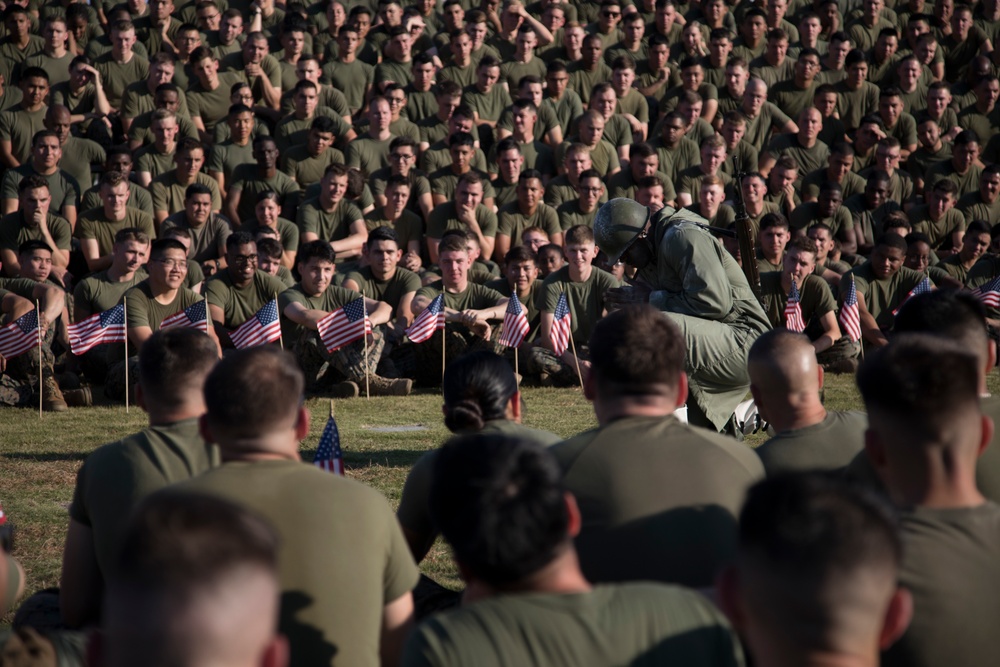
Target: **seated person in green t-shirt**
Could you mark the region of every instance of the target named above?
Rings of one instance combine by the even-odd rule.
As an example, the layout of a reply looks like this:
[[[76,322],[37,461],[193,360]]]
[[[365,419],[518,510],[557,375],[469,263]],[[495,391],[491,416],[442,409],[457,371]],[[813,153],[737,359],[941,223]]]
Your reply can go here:
[[[528,321],[530,330],[524,340],[529,341],[534,340],[539,333],[540,315],[537,305],[538,296],[541,291],[542,282],[538,279],[539,273],[536,254],[526,245],[522,245],[509,250],[505,258],[504,276],[487,282],[486,286],[499,292],[509,298],[516,292],[518,299],[525,311],[525,315]]]
[[[419,316],[439,294],[443,294],[446,326],[445,336],[446,340],[445,357],[453,359],[467,351],[478,349],[492,349],[491,339],[494,331],[489,321],[503,319],[507,301],[500,293],[471,281],[469,277],[470,266],[474,260],[470,254],[468,240],[464,234],[446,235],[439,244],[439,264],[441,279],[418,290],[412,304],[414,316]],[[442,336],[435,334],[428,340],[415,346],[418,380],[431,384],[440,380],[440,365]]]
[[[185,280],[185,287],[196,293],[201,293],[201,288],[206,276],[200,264],[195,260],[190,258],[192,243],[192,235],[189,229],[178,227],[170,227],[162,232],[161,238],[167,238],[176,240],[182,244],[188,253],[188,269],[187,276]]]
[[[52,259],[52,273],[61,282],[69,263],[72,232],[69,224],[65,219],[50,213],[51,197],[48,185],[42,176],[29,176],[24,178],[18,186],[18,198],[19,210],[0,219],[0,259],[5,276],[16,276],[19,272],[20,266],[17,254],[21,243],[30,239],[42,241],[53,250]]]
[[[605,313],[604,292],[621,284],[615,277],[592,264],[597,254],[593,230],[581,224],[566,231],[564,252],[567,264],[548,276],[543,283],[537,305],[541,315],[540,324],[541,328],[540,345],[531,349],[525,372],[535,376],[545,385],[575,386],[580,384],[580,374],[589,371],[587,344],[594,325]],[[576,346],[567,344],[566,349],[557,355],[552,334],[556,308],[561,294],[565,294],[571,315],[570,333]]]
[[[475,171],[469,171],[458,178],[453,200],[436,205],[428,220],[426,232],[427,248],[431,262],[438,262],[438,245],[442,241],[444,232],[453,229],[466,229],[475,233],[478,238],[481,249],[486,257],[493,257],[497,224],[497,217],[492,208],[485,203],[484,195],[487,181]]]
[[[350,398],[358,396],[361,387],[367,386],[374,395],[404,396],[410,393],[412,381],[408,379],[390,379],[377,374],[385,345],[385,337],[378,331],[378,326],[387,323],[393,314],[390,304],[365,297],[358,292],[333,284],[335,256],[330,244],[323,241],[312,241],[302,245],[297,256],[298,271],[301,279],[296,285],[282,292],[279,298],[284,346],[293,352],[306,377],[306,387],[310,392],[326,391],[335,397]],[[332,313],[359,299],[364,298],[365,308],[374,330],[366,342],[363,337],[329,352],[318,331],[319,322]]]
[[[760,228],[757,241],[758,248],[757,259],[758,270],[761,274],[782,270],[785,250],[791,237],[789,221],[782,213],[767,213],[760,220]]]
[[[539,269],[539,277],[543,280],[563,267],[566,263],[562,248],[554,244],[548,243],[539,247],[536,255]]]
[[[397,174],[386,177],[382,199],[386,203],[365,215],[365,225],[370,232],[379,227],[386,226],[394,230],[400,250],[404,253],[401,262],[404,267],[414,272],[418,272],[422,266],[421,251],[423,244],[423,235],[424,221],[407,206],[413,190],[413,184],[410,178]],[[396,155],[397,151],[405,149],[395,149],[392,155]]]
[[[83,213],[74,233],[80,240],[80,249],[90,271],[98,271],[108,268],[112,261],[112,252],[115,234],[123,228],[139,228],[151,238],[155,238],[156,234],[153,217],[137,209],[129,207],[130,193],[129,185],[122,173],[112,171],[102,174],[100,181],[101,206]]]
[[[829,411],[824,407],[821,395],[824,377],[818,364],[813,344],[805,335],[782,329],[775,329],[761,335],[750,349],[748,360],[752,396],[760,414],[773,429],[774,435],[754,451],[760,458],[769,477],[782,473],[812,470],[843,470],[863,447],[867,420],[863,413],[854,411],[847,412]]]
[[[383,329],[389,344],[397,344],[402,341],[405,329],[413,321],[412,302],[417,290],[421,287],[420,277],[415,273],[399,266],[403,252],[399,245],[396,233],[391,227],[382,226],[371,230],[362,249],[363,266],[347,275],[343,284],[345,288],[359,292],[368,298],[388,304],[392,310],[392,325],[387,324]]]
[[[520,174],[516,191],[516,200],[500,208],[498,215],[498,226],[493,256],[500,262],[511,247],[519,244],[522,231],[531,226],[541,227],[549,235],[551,242],[559,245],[563,245],[563,233],[556,210],[543,202],[545,190],[541,173],[533,169],[527,169]],[[581,175],[581,186],[584,179]]]
[[[277,632],[281,594],[278,573],[279,539],[273,526],[258,514],[224,499],[207,495],[184,495],[167,492],[144,503],[124,535],[120,569],[108,583],[107,611],[102,624],[102,641],[95,653],[106,667],[143,664],[147,667],[164,667],[175,660],[193,665],[226,657],[226,665],[241,661],[266,663],[279,656],[287,656],[288,640]],[[220,12],[211,2],[211,11]]]
[[[946,287],[961,289],[965,282],[953,277],[937,262],[937,257],[931,246],[931,240],[926,234],[919,232],[909,232],[904,238],[907,244],[907,250],[904,260],[903,266],[927,275],[937,287]]]
[[[239,231],[232,234],[226,239],[226,267],[205,283],[203,291],[207,300],[210,317],[223,348],[231,347],[230,333],[254,316],[264,305],[273,300],[285,289],[285,285],[277,278],[258,269],[256,244],[249,232]]]
[[[722,613],[697,592],[651,582],[593,587],[582,572],[573,540],[587,520],[561,481],[557,463],[544,446],[515,434],[470,434],[452,440],[437,453],[429,496],[430,515],[449,544],[468,587],[461,608],[436,616],[416,628],[404,650],[403,664],[446,666],[476,664],[478,657],[488,653],[495,663],[531,667],[555,662],[583,666],[600,654],[602,664],[682,664],[688,667],[742,664],[742,648]]]
[[[198,432],[198,420],[205,412],[203,389],[205,379],[218,359],[217,346],[207,335],[193,329],[177,328],[152,334],[138,357],[139,404],[148,414],[148,427],[138,432],[98,448],[89,455],[78,473],[69,512],[70,520],[65,543],[60,593],[60,608],[64,621],[72,628],[99,622],[104,594],[104,585],[119,569],[117,558],[129,517],[141,499],[158,489],[198,474],[218,465],[218,452]]]
[[[37,405],[37,395],[28,379],[21,380],[16,379],[5,373],[7,369],[7,359],[0,353],[0,406],[23,407],[30,405]],[[34,300],[27,298],[0,286],[0,323],[9,324],[34,309]],[[5,598],[0,597],[0,606]]]
[[[897,581],[902,569],[903,550],[894,514],[883,500],[831,475],[816,473],[770,479],[752,487],[740,515],[739,538],[735,563],[720,579],[717,598],[743,640],[745,648],[758,664],[880,664],[879,651],[888,648],[906,629],[913,611],[911,594]],[[776,654],[787,656],[786,660],[769,661]]]
[[[268,228],[260,228],[254,238],[257,244],[258,260],[258,269],[278,278],[288,287],[292,287],[295,282],[289,269],[282,264],[283,248],[275,230]]]

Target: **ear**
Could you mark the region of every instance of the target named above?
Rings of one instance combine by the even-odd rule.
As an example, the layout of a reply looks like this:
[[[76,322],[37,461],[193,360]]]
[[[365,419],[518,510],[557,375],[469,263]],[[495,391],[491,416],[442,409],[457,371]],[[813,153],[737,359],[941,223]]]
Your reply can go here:
[[[678,377],[677,390],[677,395],[675,401],[675,408],[679,408],[685,405],[689,394],[689,381],[686,372],[681,372]]]
[[[296,438],[299,442],[303,440],[308,436],[310,429],[310,413],[304,406],[299,408],[295,429]]]
[[[886,612],[879,638],[879,648],[884,651],[894,644],[904,633],[912,620],[913,612],[913,599],[911,593],[906,588],[897,588],[893,595]]]
[[[986,415],[982,415],[981,420],[981,439],[977,453],[977,457],[981,456],[991,443],[995,429],[995,425],[992,419]]]
[[[262,667],[286,667],[290,664],[289,645],[287,638],[283,635],[275,635],[266,647],[261,662]]]
[[[574,538],[579,535],[582,525],[582,517],[575,497],[572,493],[568,491],[564,493],[564,500],[568,515],[567,537]]]
[[[508,410],[510,414],[510,419],[515,422],[520,423],[522,418],[521,401],[521,395],[519,391],[510,398],[508,406]]]
[[[716,579],[716,601],[720,608],[727,617],[735,630],[740,634],[745,626],[745,616],[742,611],[739,598],[739,575],[735,566],[729,565],[719,573]]]
[[[595,401],[597,393],[597,383],[594,372],[589,372],[584,378],[584,395],[587,400],[591,402]]]
[[[199,434],[206,443],[213,443],[215,442],[213,434],[208,423],[208,416],[207,413],[200,416],[198,424],[199,428]]]

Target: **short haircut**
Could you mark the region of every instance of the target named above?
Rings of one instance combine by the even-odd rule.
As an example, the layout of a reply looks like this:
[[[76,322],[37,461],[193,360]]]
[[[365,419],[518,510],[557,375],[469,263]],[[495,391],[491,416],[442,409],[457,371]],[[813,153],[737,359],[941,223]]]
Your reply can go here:
[[[335,264],[335,254],[328,242],[321,240],[315,240],[301,245],[296,256],[296,263],[300,265],[304,265],[314,258],[323,261]]]
[[[48,191],[50,189],[47,180],[42,176],[35,174],[31,174],[31,175],[24,177],[18,185],[17,189],[19,194],[31,190],[44,188]]]
[[[519,392],[517,380],[509,363],[491,351],[484,350],[463,355],[450,363],[445,370],[443,381],[444,421],[447,428],[455,433],[478,431],[482,429],[486,422],[505,418],[507,408],[510,401]]]
[[[568,539],[569,515],[565,501],[560,469],[553,455],[538,444],[512,436],[475,434],[452,439],[439,450],[435,463],[429,502],[432,519],[452,548],[457,561],[477,578],[497,588],[514,585],[552,562],[564,548]]]
[[[913,296],[904,303],[894,321],[894,332],[898,334],[909,333],[920,333],[938,336],[959,343],[964,348],[979,355],[984,365],[987,356],[988,334],[985,308],[981,302],[969,293],[956,290],[943,289]]]
[[[460,235],[451,235],[443,236],[438,247],[438,252],[439,256],[445,252],[459,252],[468,253],[467,239],[464,233]]]
[[[139,355],[140,386],[146,403],[157,406],[157,409],[171,411],[181,408],[191,400],[192,394],[196,396],[202,392],[206,377],[218,360],[218,352],[215,342],[203,332],[189,328],[173,328],[155,332],[144,344]]]
[[[684,337],[676,325],[651,306],[629,306],[612,312],[595,324],[590,340],[591,362],[598,394],[612,396],[663,394],[675,395],[681,374],[684,370],[685,356]]]
[[[177,141],[177,146],[175,152],[175,156],[189,153],[195,150],[200,150],[205,154],[205,146],[199,140],[192,137],[184,137]]]
[[[173,226],[168,228],[160,234],[163,238],[186,239],[192,239],[192,235],[189,229],[184,227]]]
[[[520,246],[516,246],[510,249],[505,256],[505,262],[508,267],[513,264],[517,264],[527,262],[531,262],[537,265],[537,259],[535,254],[526,246],[522,245]]]
[[[185,201],[196,195],[205,195],[212,196],[213,192],[206,184],[196,182],[188,186],[185,191]]]
[[[43,250],[48,252],[51,254],[54,250],[46,242],[39,239],[30,239],[21,243],[18,248],[18,255],[22,255],[30,253],[36,250]]]
[[[374,243],[386,241],[396,243],[397,247],[399,244],[399,238],[397,232],[392,227],[383,225],[375,228],[368,233],[366,245],[370,249]]]
[[[783,214],[775,212],[763,215],[759,222],[759,229],[762,231],[772,228],[783,228],[787,230],[790,229],[789,221]]]
[[[905,253],[907,249],[907,245],[905,239],[897,233],[887,232],[878,239],[875,245],[883,247],[898,249]]]
[[[258,256],[262,256],[274,260],[280,260],[283,255],[284,250],[281,244],[277,239],[266,236],[261,236],[256,240]],[[258,228],[258,234],[262,231],[274,231],[269,228]]]
[[[150,245],[149,256],[150,261],[161,259],[165,256],[166,252],[170,250],[178,250],[187,255],[187,249],[178,241],[174,239],[160,238],[152,241]]]
[[[130,227],[119,230],[115,235],[113,242],[116,245],[132,241],[142,244],[149,244],[150,240],[149,236],[142,230],[138,228]]]
[[[231,233],[226,239],[226,251],[234,250],[244,245],[255,244],[255,241],[253,235],[246,231],[239,231],[239,230]]]
[[[220,446],[254,450],[252,441],[284,428],[293,427],[303,395],[304,377],[291,353],[271,347],[257,347],[237,351],[227,356],[218,363],[205,382],[206,422]]]
[[[577,225],[570,228],[566,231],[564,242],[567,246],[571,244],[579,245],[590,244],[595,244],[595,239],[593,229],[586,225]]]
[[[818,254],[818,250],[816,242],[807,236],[795,236],[790,240],[786,246],[786,252],[789,253],[794,250],[801,252],[811,253],[814,257]]]
[[[518,179],[518,183],[525,182],[532,179],[542,181],[542,176],[541,172],[535,169],[525,169],[519,174]]]
[[[454,148],[464,146],[475,148],[475,139],[471,133],[467,132],[456,132],[451,134],[448,141],[449,151]]]
[[[261,628],[275,622],[280,590],[278,582],[278,538],[271,525],[251,511],[216,496],[170,491],[149,496],[140,504],[124,532],[119,561],[109,582],[104,629],[105,642],[122,664],[142,664],[158,667],[165,665],[200,664],[242,649],[241,623],[233,623],[231,629],[222,631],[213,623],[204,624],[203,617],[236,611],[235,605],[243,606],[245,617],[256,613],[258,603],[269,605],[259,610]],[[266,580],[269,585],[257,586],[259,580]],[[260,650],[255,645],[243,650]]]

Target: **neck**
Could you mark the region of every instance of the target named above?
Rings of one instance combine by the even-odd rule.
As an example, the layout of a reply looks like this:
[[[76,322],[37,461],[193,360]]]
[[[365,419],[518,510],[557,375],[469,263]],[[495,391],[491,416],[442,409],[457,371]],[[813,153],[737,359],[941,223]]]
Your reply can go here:
[[[574,264],[568,264],[570,279],[575,282],[582,282],[588,280],[592,274],[593,268],[593,264],[587,264],[581,268]]]
[[[799,135],[798,141],[802,147],[806,148],[810,148],[814,146],[817,141],[817,137],[804,137],[801,135]]]
[[[373,128],[370,132],[370,136],[375,139],[381,141],[388,139],[392,135],[388,127],[380,130],[376,130]]]
[[[50,175],[56,173],[58,170],[58,164],[51,167],[39,167],[32,164],[32,168],[40,175]]]
[[[154,299],[159,303],[166,305],[172,303],[175,299],[179,289],[175,289],[165,288],[161,291],[151,283],[151,290],[154,296]]]
[[[566,545],[564,551],[548,564],[517,583],[500,589],[491,589],[491,596],[496,595],[523,593],[539,593],[564,594],[585,593],[592,589],[591,585],[584,577],[580,568],[578,557],[571,543]]]
[[[980,506],[985,501],[975,484],[975,462],[963,460],[947,449],[939,453],[936,448],[932,454],[925,448],[920,451],[911,452],[915,459],[907,463],[909,474],[887,480],[887,485],[894,503],[901,507],[922,507],[936,509],[956,509]]]
[[[277,171],[276,167],[262,167],[258,166],[258,174],[266,179],[270,179],[274,177]]]
[[[126,282],[131,280],[134,276],[134,270],[129,272],[127,266],[121,267],[117,266],[114,262],[107,271],[108,278],[113,282]]]
[[[444,284],[444,288],[446,292],[455,294],[464,292],[468,287],[468,280],[467,276],[461,279],[457,282],[451,285]]]
[[[356,58],[356,53],[352,52],[348,53],[349,52],[344,52],[341,56],[340,61],[347,64],[354,62]]]
[[[530,132],[526,130],[521,131],[515,127],[512,134],[516,140],[520,143],[529,143],[534,140],[534,136],[533,127]]]
[[[767,419],[777,433],[801,429],[821,423],[827,416],[827,412],[820,399],[818,391],[813,390],[806,392],[776,397],[767,403],[765,410]]]
[[[67,51],[64,45],[54,47],[48,50],[49,57],[60,58],[66,55]]]
[[[172,410],[162,410],[154,408],[146,407],[148,413],[149,425],[154,426],[163,425],[185,420],[195,419],[203,415],[207,410],[203,400],[197,399],[187,403],[180,407]]]
[[[836,653],[824,651],[812,651],[795,646],[765,644],[764,642],[754,643],[751,650],[758,667],[879,667],[879,656],[877,644],[873,641],[870,649],[854,654]]]

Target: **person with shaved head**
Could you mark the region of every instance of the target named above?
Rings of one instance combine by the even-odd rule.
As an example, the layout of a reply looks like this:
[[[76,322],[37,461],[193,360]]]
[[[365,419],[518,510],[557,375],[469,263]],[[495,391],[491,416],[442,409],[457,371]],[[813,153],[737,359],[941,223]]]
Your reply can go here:
[[[834,470],[846,467],[863,446],[867,420],[864,413],[827,411],[823,404],[820,395],[824,379],[823,369],[818,365],[814,347],[807,336],[781,329],[768,332],[759,337],[750,350],[748,360],[752,394],[761,416],[769,422],[776,435],[756,449],[769,477],[782,472],[809,470]]]

